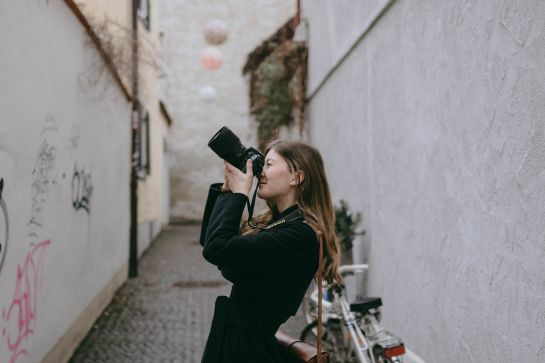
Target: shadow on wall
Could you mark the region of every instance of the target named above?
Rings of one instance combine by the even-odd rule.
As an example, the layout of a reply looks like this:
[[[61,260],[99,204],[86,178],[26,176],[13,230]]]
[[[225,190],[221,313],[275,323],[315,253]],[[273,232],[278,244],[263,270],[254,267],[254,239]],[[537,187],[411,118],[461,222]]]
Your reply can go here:
[[[9,238],[9,223],[8,212],[6,204],[2,197],[4,182],[3,178],[0,178],[0,275],[2,272],[2,268],[5,257],[7,250],[7,246]]]

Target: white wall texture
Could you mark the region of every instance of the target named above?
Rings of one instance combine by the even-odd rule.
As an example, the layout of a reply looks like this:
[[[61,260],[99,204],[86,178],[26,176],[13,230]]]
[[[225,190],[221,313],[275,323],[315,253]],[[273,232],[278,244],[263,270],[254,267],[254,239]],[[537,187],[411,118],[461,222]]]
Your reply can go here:
[[[96,71],[103,63],[80,23],[63,1],[1,1],[0,6],[0,43],[2,47],[0,74],[0,176],[4,181],[3,196],[7,209],[0,211],[0,243],[6,247],[5,213],[9,216],[9,234],[4,262],[0,270],[0,362],[40,362],[94,298],[128,260],[129,196],[130,104],[109,73],[105,72],[93,83]],[[88,205],[83,198],[88,196]]]
[[[169,138],[169,147],[171,151],[171,215],[173,220],[201,220],[209,184],[223,181],[223,163],[206,144],[223,125],[227,126],[241,138],[242,143],[248,147],[256,144],[256,137],[250,126],[252,122],[249,113],[248,85],[242,74],[242,68],[249,53],[271,35],[295,13],[296,2],[292,0],[260,0],[243,2],[235,0],[222,1],[218,0],[197,1],[181,0],[165,0],[160,2],[159,16],[160,26],[164,33],[164,50],[167,63],[170,68],[168,98],[173,121]],[[214,71],[204,70],[200,63],[201,52],[208,46],[201,31],[206,22],[216,17],[226,22],[229,30],[228,40],[218,47],[223,54],[224,60],[222,67]],[[219,94],[215,103],[206,104],[198,96],[199,89],[206,85],[214,86]]]
[[[545,2],[537,0],[498,1],[467,1],[397,0],[362,39],[320,88],[315,89],[369,22],[368,17],[388,2],[384,1],[354,2],[326,0],[303,0],[303,16],[309,20],[310,84],[309,95],[315,92],[309,107],[310,140],[323,152],[335,199],[346,198],[352,207],[364,213],[365,245],[358,257],[370,263],[367,293],[384,297],[383,320],[385,326],[403,338],[409,348],[428,362],[545,362],[545,158],[545,82]]]

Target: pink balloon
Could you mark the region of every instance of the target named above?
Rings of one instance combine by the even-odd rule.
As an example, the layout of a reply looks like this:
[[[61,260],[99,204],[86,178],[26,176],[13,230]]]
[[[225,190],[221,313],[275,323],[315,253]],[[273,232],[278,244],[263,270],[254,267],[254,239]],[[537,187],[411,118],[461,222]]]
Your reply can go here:
[[[216,48],[211,47],[204,50],[201,56],[201,63],[203,67],[207,70],[213,70],[217,69],[222,65],[223,61],[223,57],[220,51]]]

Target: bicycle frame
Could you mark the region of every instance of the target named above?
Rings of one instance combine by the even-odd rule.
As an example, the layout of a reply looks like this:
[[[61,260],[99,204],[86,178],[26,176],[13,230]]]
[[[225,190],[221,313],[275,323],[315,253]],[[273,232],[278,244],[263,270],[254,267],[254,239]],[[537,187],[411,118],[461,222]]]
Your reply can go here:
[[[363,335],[362,331],[359,326],[354,313],[350,309],[349,305],[346,299],[343,294],[338,294],[338,292],[334,292],[334,294],[343,314],[343,320],[348,329],[350,333],[351,340],[357,356],[361,363],[369,363],[369,357],[371,358],[371,362],[375,363],[372,353],[369,350],[370,347],[366,337]]]
[[[350,336],[350,344],[345,340],[350,345],[360,363],[377,363],[375,358],[376,348],[383,352],[393,347],[397,347],[401,342],[398,338],[393,335],[382,328],[378,322],[378,318],[379,310],[372,310],[362,314],[350,310],[350,305],[346,298],[346,287],[343,285],[336,285],[328,287],[327,292],[332,294],[333,298],[332,301],[322,300],[322,319],[324,322],[335,321],[341,321],[347,329]],[[352,265],[341,265],[338,270],[342,277],[352,274],[365,271],[369,268],[367,264],[356,264]],[[318,292],[316,288],[310,295],[310,300],[315,308],[318,302]],[[391,357],[392,361],[401,362],[401,356]]]
[[[352,275],[356,273],[360,273],[364,272],[368,270],[368,264],[354,264],[352,265],[343,265],[339,266],[338,271],[343,278],[347,276]],[[322,302],[323,314],[325,315],[329,311],[331,311],[332,307],[332,303],[329,301],[323,299]],[[315,289],[310,296],[311,301],[317,306],[318,300],[318,291],[319,290]]]

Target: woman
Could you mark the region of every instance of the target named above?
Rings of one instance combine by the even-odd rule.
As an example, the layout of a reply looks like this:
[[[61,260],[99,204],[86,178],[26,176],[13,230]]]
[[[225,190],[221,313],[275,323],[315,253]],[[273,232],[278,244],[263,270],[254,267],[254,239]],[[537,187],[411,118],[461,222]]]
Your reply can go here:
[[[248,160],[245,174],[225,160],[224,165],[224,183],[211,184],[204,212],[200,241],[204,248],[203,255],[205,259],[219,268],[223,276],[233,283],[229,298],[222,296],[217,298],[211,329],[201,363],[273,363],[282,362],[274,335],[280,325],[297,312],[306,291],[318,268],[319,243],[315,229],[323,234],[324,262],[323,278],[329,283],[340,282],[342,277],[336,272],[339,263],[340,245],[334,229],[335,217],[322,158],[317,149],[302,142],[277,140],[269,145],[265,151],[265,162],[259,180],[258,196],[266,201],[268,208],[251,220],[252,224],[266,229],[253,228],[246,220],[241,227],[241,220],[253,182],[252,161]]]

